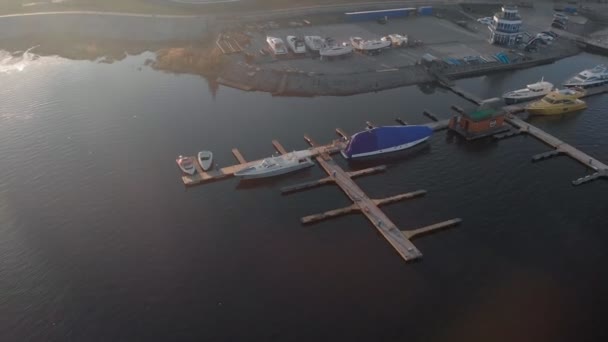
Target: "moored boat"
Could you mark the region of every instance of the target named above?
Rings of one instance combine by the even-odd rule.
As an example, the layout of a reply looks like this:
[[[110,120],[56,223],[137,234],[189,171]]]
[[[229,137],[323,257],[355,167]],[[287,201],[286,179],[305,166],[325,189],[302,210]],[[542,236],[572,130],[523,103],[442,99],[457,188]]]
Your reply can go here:
[[[564,89],[557,91],[553,91],[540,100],[534,102],[526,106],[526,111],[532,115],[558,115],[578,111],[586,108],[587,106],[585,102],[579,99],[584,95],[584,92],[573,89]]]
[[[208,171],[211,168],[213,159],[213,153],[209,151],[202,151],[198,153],[197,158],[199,163],[201,167],[204,171]]]
[[[533,100],[544,96],[553,90],[554,87],[552,83],[544,81],[542,78],[541,81],[535,83],[529,84],[525,88],[512,91],[503,94],[503,98],[506,104],[513,104],[515,103]]]
[[[564,87],[580,87],[585,88],[603,85],[608,83],[608,68],[604,65],[599,65],[593,68],[585,70],[581,72],[564,83]]]
[[[287,54],[287,49],[282,39],[275,37],[268,36],[266,40],[270,48],[275,55],[282,55]]]
[[[300,54],[306,53],[306,48],[303,40],[295,36],[287,36],[286,38],[287,44],[289,48],[293,53]]]
[[[191,157],[185,157],[180,155],[176,160],[177,163],[179,167],[183,172],[187,174],[192,175],[197,172],[193,161]]]
[[[263,160],[255,165],[245,168],[234,173],[235,176],[244,179],[251,179],[268,178],[293,172],[313,166],[314,164],[310,158],[308,151],[295,151],[279,156],[267,158]]]
[[[398,151],[413,147],[427,140],[432,135],[433,130],[427,126],[421,125],[412,125],[410,126],[382,126],[359,132],[353,135],[350,140],[345,149],[341,151],[342,155],[347,159],[359,158]]]

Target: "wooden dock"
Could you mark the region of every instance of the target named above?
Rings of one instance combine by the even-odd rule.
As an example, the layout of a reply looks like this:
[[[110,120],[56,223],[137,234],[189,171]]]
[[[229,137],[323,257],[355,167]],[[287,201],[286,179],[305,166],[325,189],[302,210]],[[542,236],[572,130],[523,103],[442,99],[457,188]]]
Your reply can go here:
[[[454,219],[408,232],[403,232],[380,210],[379,205],[387,204],[418,197],[426,194],[426,190],[420,190],[383,199],[372,199],[351,179],[355,176],[373,173],[380,167],[351,172],[344,171],[333,159],[328,153],[319,153],[315,157],[322,169],[327,173],[328,177],[315,182],[309,182],[289,187],[282,188],[284,194],[311,188],[320,185],[331,183],[338,185],[343,192],[349,197],[353,204],[344,208],[336,209],[318,214],[306,216],[301,219],[302,223],[308,224],[340,216],[354,212],[360,212],[369,220],[405,261],[410,261],[422,257],[422,254],[410,240],[408,236],[413,237],[423,231],[427,233],[453,226],[461,222],[461,219]],[[316,145],[311,138],[304,138],[314,149]]]
[[[594,174],[580,178],[572,182],[575,186],[600,178],[604,178],[608,177],[608,165],[607,165],[570,145],[542,130],[532,125],[513,115],[508,115],[505,120],[510,124],[519,129],[520,132],[529,134],[553,148],[554,150],[534,156],[532,160],[537,161],[553,157],[559,155],[566,155],[596,172]]]
[[[182,181],[185,186],[193,186],[216,181],[228,178],[234,176],[234,173],[246,168],[260,163],[262,160],[248,161],[244,158],[238,149],[234,148],[232,152],[238,162],[238,164],[208,171],[203,171],[198,163],[194,162],[197,172],[193,175],[182,175]],[[308,149],[309,150],[311,158],[321,153],[333,154],[337,153],[345,147],[346,142],[336,140],[329,144]],[[281,154],[287,153],[283,146],[276,140],[273,140],[272,143],[276,150]],[[197,159],[196,156],[192,156],[193,161]]]

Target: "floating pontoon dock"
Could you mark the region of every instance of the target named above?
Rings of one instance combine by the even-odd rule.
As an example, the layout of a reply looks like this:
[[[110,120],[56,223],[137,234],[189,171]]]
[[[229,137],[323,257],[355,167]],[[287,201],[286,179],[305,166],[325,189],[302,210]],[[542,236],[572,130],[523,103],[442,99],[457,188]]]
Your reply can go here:
[[[370,168],[348,172],[344,170],[330,157],[345,148],[350,136],[338,127],[335,132],[342,138],[333,141],[329,144],[320,146],[314,143],[311,138],[305,136],[306,141],[312,146],[307,150],[310,157],[314,157],[328,175],[326,178],[283,188],[281,192],[285,194],[304,190],[327,184],[337,184],[354,204],[345,208],[338,209],[319,214],[306,216],[300,220],[304,225],[354,212],[359,212],[365,215],[368,219],[394,248],[404,260],[409,261],[419,258],[423,255],[410,240],[416,236],[438,231],[459,224],[462,219],[456,218],[420,228],[402,231],[380,210],[379,206],[426,195],[426,190],[419,190],[382,199],[371,199],[365,193],[352,179],[353,178],[385,171],[387,166],[382,165]],[[185,175],[181,177],[185,186],[199,185],[232,177],[238,171],[261,162],[261,160],[248,162],[236,148],[231,151],[237,160],[238,164],[211,171],[204,172],[197,163],[194,163],[197,170],[195,175]],[[438,121],[435,115],[429,115],[436,121],[428,124],[435,131],[447,128],[449,120]],[[271,142],[278,153],[287,154],[286,150],[276,139]],[[403,120],[395,119],[399,124],[408,125]],[[367,127],[375,127],[373,123],[367,122]]]

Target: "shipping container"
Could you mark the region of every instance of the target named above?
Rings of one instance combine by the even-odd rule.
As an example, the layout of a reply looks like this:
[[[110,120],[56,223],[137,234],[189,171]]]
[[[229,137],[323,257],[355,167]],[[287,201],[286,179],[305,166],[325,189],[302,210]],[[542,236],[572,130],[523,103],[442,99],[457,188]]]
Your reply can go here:
[[[433,7],[431,6],[422,6],[418,8],[418,15],[433,15]]]

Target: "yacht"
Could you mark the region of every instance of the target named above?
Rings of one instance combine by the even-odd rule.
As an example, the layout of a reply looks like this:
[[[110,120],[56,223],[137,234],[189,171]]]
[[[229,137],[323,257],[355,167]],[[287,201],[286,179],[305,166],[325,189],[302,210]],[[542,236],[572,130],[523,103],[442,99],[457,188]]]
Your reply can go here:
[[[197,158],[199,163],[201,167],[204,171],[208,171],[211,168],[213,159],[213,153],[209,151],[202,151],[198,153]]]
[[[553,90],[554,87],[552,83],[544,81],[542,78],[541,81],[527,85],[526,88],[516,90],[508,92],[503,95],[503,100],[504,98],[506,104],[512,104],[531,100],[536,99],[542,97],[546,95]]]
[[[345,149],[340,152],[344,158],[349,159],[361,158],[381,154],[399,151],[415,146],[427,140],[432,135],[433,131],[430,127],[423,125],[411,125],[409,126],[382,126],[359,132],[353,135]]]
[[[235,176],[244,179],[255,179],[272,177],[293,172],[313,166],[314,164],[310,158],[310,151],[295,151],[279,156],[267,158],[254,165],[245,168],[234,173]]]
[[[332,45],[323,47],[319,52],[320,55],[324,57],[332,57],[343,56],[352,53],[353,49],[351,45],[347,43],[343,43],[342,45]]]
[[[268,36],[266,40],[270,48],[275,55],[282,55],[287,54],[287,49],[282,39],[274,37]]]
[[[574,89],[564,89],[551,92],[539,101],[536,101],[526,106],[526,111],[532,115],[558,115],[585,109],[587,106],[585,102],[579,99],[584,95],[584,92]]]
[[[185,173],[190,175],[194,175],[195,172],[196,174],[196,169],[193,160],[189,157],[185,157],[180,155],[176,160],[177,163],[180,169]]]
[[[582,87],[584,88],[598,86],[608,83],[608,68],[604,65],[599,65],[593,68],[585,70],[581,72],[564,83],[564,86],[569,87]]]
[[[303,40],[295,36],[287,36],[286,38],[287,44],[290,50],[297,54],[301,54],[306,53],[306,48]]]
[[[305,44],[308,49],[313,52],[319,52],[325,45],[325,40],[319,36],[305,36],[304,39]]]
[[[382,49],[390,47],[392,43],[388,40],[365,40],[359,37],[351,37],[350,40],[352,45],[354,49],[366,52],[378,51]]]

